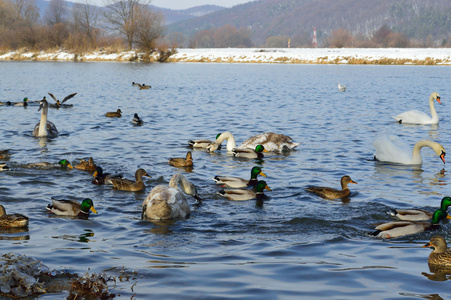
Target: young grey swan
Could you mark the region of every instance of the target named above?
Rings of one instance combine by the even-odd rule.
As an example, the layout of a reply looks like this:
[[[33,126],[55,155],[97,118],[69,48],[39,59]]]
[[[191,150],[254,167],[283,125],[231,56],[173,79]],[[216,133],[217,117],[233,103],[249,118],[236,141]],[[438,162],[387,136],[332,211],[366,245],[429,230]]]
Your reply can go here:
[[[38,110],[39,111],[41,111],[41,118],[40,122],[35,125],[33,132],[33,136],[40,137],[55,137],[58,135],[58,131],[55,125],[51,122],[47,120],[48,110],[49,103],[46,101],[46,97],[42,97],[44,98],[40,101],[40,106]]]

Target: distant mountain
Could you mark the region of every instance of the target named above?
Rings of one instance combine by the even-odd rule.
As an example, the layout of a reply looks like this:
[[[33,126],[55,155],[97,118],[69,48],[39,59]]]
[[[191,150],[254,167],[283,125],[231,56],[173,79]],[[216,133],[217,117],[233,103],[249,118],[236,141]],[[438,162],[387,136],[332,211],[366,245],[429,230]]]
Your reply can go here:
[[[164,16],[165,21],[166,25],[202,16],[225,9],[225,7],[218,6],[214,5],[208,5],[198,6],[187,9],[179,10],[175,10],[157,7],[158,6],[149,5],[154,11],[161,12]],[[49,0],[36,0],[36,4],[40,12],[40,16],[43,16],[49,4]],[[74,2],[69,1],[65,1],[70,9],[74,3]]]
[[[258,0],[210,13],[201,17],[193,18],[175,23],[168,26],[168,33],[175,32],[181,32],[190,37],[198,31],[214,28],[219,28],[227,24],[233,25],[237,28],[246,28],[250,30],[253,42],[257,45],[264,45],[266,38],[272,36],[286,36],[295,39],[310,38],[314,27],[316,27],[319,41],[322,37],[340,28],[347,30],[354,35],[359,34],[367,36],[373,33],[383,25],[387,25],[391,29],[405,34],[410,38],[423,40],[431,36],[434,40],[449,39],[451,35],[451,0],[308,0]]]
[[[182,21],[194,18],[199,17],[212,13],[225,9],[225,7],[218,6],[214,5],[206,5],[193,7],[188,9],[180,10],[175,10],[157,7],[152,5],[151,6],[152,9],[158,12],[160,12],[164,15],[166,24],[171,24]]]

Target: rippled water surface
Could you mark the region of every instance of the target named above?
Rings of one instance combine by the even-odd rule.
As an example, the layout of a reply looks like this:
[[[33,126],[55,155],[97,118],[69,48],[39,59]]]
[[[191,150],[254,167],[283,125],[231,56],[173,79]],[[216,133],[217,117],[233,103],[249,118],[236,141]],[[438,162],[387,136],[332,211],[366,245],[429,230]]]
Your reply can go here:
[[[420,169],[372,162],[373,140],[380,134],[397,134],[412,144],[421,139],[433,139],[451,151],[450,133],[451,67],[427,66],[268,65],[264,64],[155,64],[119,63],[0,62],[0,101],[39,100],[49,92],[61,99],[73,92],[79,93],[68,102],[74,107],[63,109],[49,109],[49,118],[61,132],[57,138],[46,142],[32,137],[31,131],[40,118],[37,106],[23,107],[0,106],[1,141],[0,149],[11,149],[13,155],[7,163],[12,170],[0,173],[0,200],[9,213],[23,213],[30,217],[29,229],[17,232],[1,231],[0,244],[2,254],[11,251],[35,257],[51,268],[79,273],[104,271],[110,275],[130,274],[130,279],[113,285],[111,290],[124,299],[195,299],[204,298],[279,299],[322,298],[341,299],[369,297],[373,299],[451,297],[450,283],[431,279],[427,259],[431,249],[421,248],[430,238],[430,232],[389,240],[381,240],[368,235],[376,223],[393,220],[387,213],[390,209],[416,207],[434,210],[444,195],[450,195],[449,175],[440,159],[428,148],[422,149],[424,163]],[[168,166],[167,158],[184,156],[188,150],[187,140],[198,138],[214,139],[216,133],[231,130],[239,143],[254,134],[269,131],[287,134],[302,145],[288,155],[266,155],[263,161],[235,159],[222,150],[212,154],[193,149],[194,167],[191,171]],[[197,186],[199,193],[205,200],[201,207],[192,207],[191,219],[161,223],[140,220],[141,203],[154,185],[165,183],[177,172],[181,172]],[[145,180],[147,189],[141,193],[115,191],[109,186],[91,185],[91,174],[77,170],[37,170],[22,167],[27,163],[44,161],[53,162],[66,158],[71,161],[91,157],[108,172],[119,172],[132,179],[136,169],[142,167],[153,177]],[[211,179],[215,174],[248,177],[253,165],[262,165],[271,189],[263,206],[257,206],[255,201],[231,202],[217,195],[218,188]],[[45,209],[52,197],[81,200],[87,197],[92,198],[98,213],[85,220],[52,217]],[[428,112],[429,94],[435,91],[440,93],[443,105],[436,105],[441,121],[439,126],[408,126],[395,123],[391,116],[412,108]],[[359,183],[351,186],[352,196],[348,201],[327,201],[306,192],[304,188],[309,185],[339,187],[339,178],[346,174]],[[105,118],[104,113],[118,108],[124,112],[121,119]],[[135,112],[145,120],[144,126],[133,126],[130,122]],[[132,81],[151,84],[152,90],[139,90],[131,85]],[[448,239],[451,225],[445,222],[438,233]],[[337,91],[337,82],[349,86],[345,94]],[[54,299],[64,296],[52,294],[38,297],[42,299]]]

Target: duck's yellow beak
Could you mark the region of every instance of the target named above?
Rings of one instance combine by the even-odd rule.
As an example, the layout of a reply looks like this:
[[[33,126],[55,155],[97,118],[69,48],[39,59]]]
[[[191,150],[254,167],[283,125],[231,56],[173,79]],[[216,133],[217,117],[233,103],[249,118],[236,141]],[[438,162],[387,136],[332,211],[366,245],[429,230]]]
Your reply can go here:
[[[69,164],[66,166],[69,167],[71,169],[73,169],[73,166]]]
[[[260,175],[266,177],[268,176],[264,174],[262,170],[259,174]]]
[[[447,219],[451,219],[451,217],[448,213],[446,217]]]
[[[95,213],[97,214],[97,212],[93,206],[91,206],[90,210]]]
[[[93,177],[95,177],[99,174],[98,173],[96,170],[93,175]]]
[[[431,247],[433,246],[429,243],[431,242],[429,242],[425,245],[421,247]]]
[[[358,183],[352,180],[349,182],[352,183],[356,184]]]
[[[267,153],[269,152],[265,149],[263,149],[263,152],[267,152]]]
[[[271,191],[272,191],[266,184],[265,188],[266,190]]]

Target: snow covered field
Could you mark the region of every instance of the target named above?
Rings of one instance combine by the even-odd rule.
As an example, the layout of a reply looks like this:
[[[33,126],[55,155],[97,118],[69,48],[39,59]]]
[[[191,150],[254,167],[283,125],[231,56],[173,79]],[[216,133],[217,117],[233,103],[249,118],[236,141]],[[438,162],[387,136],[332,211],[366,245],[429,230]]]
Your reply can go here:
[[[213,48],[209,49],[177,49],[177,53],[168,58],[168,62],[203,62],[226,63],[290,63],[313,64],[419,64],[431,65],[436,64],[451,65],[451,48],[290,48],[280,48],[276,49],[266,48]],[[95,52],[86,54],[77,54],[60,51],[55,53],[13,52],[0,53],[0,60],[50,60],[73,61],[148,61],[152,62],[158,60],[158,54],[147,55],[133,51],[118,53]]]

